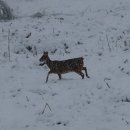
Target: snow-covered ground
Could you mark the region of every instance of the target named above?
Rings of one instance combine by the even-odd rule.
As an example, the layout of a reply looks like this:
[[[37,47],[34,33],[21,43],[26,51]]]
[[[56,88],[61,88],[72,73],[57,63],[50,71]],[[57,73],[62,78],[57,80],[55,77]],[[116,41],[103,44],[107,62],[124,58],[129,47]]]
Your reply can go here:
[[[6,22],[0,22],[0,130],[80,130],[130,130],[130,0],[45,0],[5,0],[12,9],[17,17],[17,19]],[[83,56],[84,58],[85,66],[87,67],[90,78],[81,79],[79,75],[72,73],[64,74],[62,80],[58,80],[58,76],[54,74],[50,75],[47,85],[45,82],[46,77],[49,70],[46,65],[42,67],[39,64],[39,59],[44,51],[48,51],[49,55],[52,60],[60,60]],[[44,16],[40,18],[34,17],[38,13]],[[9,58],[8,45],[10,49],[10,61]],[[26,38],[30,33],[31,34],[30,38]]]

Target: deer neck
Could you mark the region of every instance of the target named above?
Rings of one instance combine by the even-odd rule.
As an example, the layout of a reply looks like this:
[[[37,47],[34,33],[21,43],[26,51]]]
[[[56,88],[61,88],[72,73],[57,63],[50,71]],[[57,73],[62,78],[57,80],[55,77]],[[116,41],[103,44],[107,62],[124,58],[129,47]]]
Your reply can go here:
[[[52,68],[52,62],[48,56],[48,59],[46,63],[49,68]]]

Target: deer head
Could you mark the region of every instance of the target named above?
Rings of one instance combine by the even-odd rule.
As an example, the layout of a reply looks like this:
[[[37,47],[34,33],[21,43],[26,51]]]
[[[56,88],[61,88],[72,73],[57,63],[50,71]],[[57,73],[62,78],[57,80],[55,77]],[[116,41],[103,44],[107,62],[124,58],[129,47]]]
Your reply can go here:
[[[43,52],[43,54],[41,58],[38,60],[41,62],[47,63],[48,58],[49,60],[48,53],[49,52]]]

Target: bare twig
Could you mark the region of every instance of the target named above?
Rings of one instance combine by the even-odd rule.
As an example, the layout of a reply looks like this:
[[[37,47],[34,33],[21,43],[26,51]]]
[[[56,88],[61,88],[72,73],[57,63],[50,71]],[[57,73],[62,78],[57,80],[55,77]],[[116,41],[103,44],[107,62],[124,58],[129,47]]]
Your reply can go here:
[[[8,29],[8,49],[9,59],[9,63],[11,61],[10,58],[10,29]]]
[[[111,53],[110,43],[109,42],[108,35],[106,33],[106,37],[108,45],[109,50]]]
[[[29,102],[29,100],[28,96],[26,96],[27,102]]]
[[[109,78],[105,78],[104,81],[109,89],[110,87],[110,86],[107,81],[106,83],[106,80],[112,80]]]
[[[50,111],[52,111],[48,103],[46,103],[44,108],[42,112],[42,114],[44,114],[47,107],[48,107]]]
[[[53,27],[53,36],[55,36],[55,29]]]

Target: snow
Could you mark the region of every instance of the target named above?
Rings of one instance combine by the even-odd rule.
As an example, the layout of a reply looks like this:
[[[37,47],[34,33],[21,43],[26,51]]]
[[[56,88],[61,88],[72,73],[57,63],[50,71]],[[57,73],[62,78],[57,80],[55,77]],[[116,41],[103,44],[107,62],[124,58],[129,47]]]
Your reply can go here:
[[[5,0],[12,9],[17,17],[15,20],[4,22],[0,22],[0,130],[44,130],[80,130],[78,129],[87,130],[130,130],[130,86],[129,88],[130,80],[130,28],[129,17],[130,7],[129,9],[130,4],[129,0],[66,0],[55,0],[51,1],[47,0]],[[69,73],[62,75],[63,79],[59,81],[58,75],[52,74],[49,77],[48,83],[45,83],[46,77],[49,69],[46,65],[42,67],[39,64],[39,59],[42,55],[43,51],[48,51],[51,60],[63,60],[83,56],[85,65],[87,68],[90,79],[87,78],[83,79],[78,75],[74,73]],[[38,12],[42,12],[44,16],[40,18],[31,17]],[[10,62],[9,60],[8,43],[10,47]],[[25,37],[31,32],[31,36],[28,38]]]

